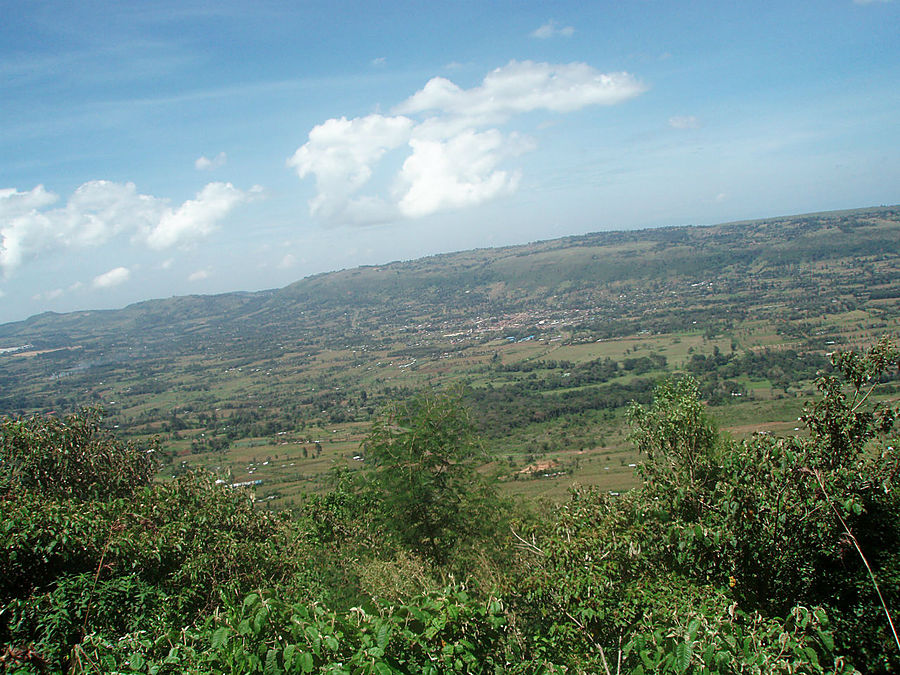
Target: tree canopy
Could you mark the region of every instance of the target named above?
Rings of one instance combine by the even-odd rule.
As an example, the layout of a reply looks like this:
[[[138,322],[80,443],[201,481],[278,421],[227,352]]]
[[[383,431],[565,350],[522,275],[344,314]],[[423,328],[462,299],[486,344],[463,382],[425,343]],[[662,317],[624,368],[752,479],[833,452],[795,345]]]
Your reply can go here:
[[[439,564],[444,564],[490,532],[499,516],[499,502],[495,488],[478,470],[488,456],[476,434],[472,421],[459,395],[449,395],[428,391],[406,402],[391,405],[373,425],[363,445],[367,460],[372,466],[375,482],[387,511],[403,542],[413,550]]]

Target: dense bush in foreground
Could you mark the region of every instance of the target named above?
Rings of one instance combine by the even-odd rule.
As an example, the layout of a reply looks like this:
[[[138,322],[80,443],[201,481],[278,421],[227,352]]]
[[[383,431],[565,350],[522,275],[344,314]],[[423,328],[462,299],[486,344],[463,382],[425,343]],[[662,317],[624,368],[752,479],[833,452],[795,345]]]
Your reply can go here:
[[[896,373],[900,354],[885,340],[864,354],[836,355],[833,374],[819,378],[821,398],[808,406],[803,418],[809,434],[783,440],[762,434],[738,443],[718,434],[707,418],[692,379],[662,382],[651,407],[632,407],[633,440],[645,456],[642,487],[618,499],[590,490],[574,490],[569,501],[538,514],[516,514],[476,471],[481,449],[458,399],[429,393],[387,411],[364,443],[371,469],[364,476],[336,475],[333,491],[311,500],[293,517],[256,511],[246,494],[216,485],[208,476],[189,474],[168,483],[153,482],[152,448],[124,444],[104,435],[97,415],[0,421],[0,669],[6,672],[243,673],[816,673],[895,672],[900,666],[900,648],[888,617],[900,598],[900,508],[895,489],[899,469],[896,404],[873,402],[879,381]]]

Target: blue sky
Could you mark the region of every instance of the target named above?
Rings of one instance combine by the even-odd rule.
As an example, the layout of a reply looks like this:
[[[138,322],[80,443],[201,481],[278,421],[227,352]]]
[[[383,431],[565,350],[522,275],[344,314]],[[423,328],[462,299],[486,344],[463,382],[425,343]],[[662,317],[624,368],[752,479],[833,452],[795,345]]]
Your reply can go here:
[[[0,0],[0,322],[44,312],[118,307],[147,298],[280,287],[310,274],[476,247],[512,244],[601,230],[716,222],[900,202],[900,2],[802,2],[486,2],[169,2]]]

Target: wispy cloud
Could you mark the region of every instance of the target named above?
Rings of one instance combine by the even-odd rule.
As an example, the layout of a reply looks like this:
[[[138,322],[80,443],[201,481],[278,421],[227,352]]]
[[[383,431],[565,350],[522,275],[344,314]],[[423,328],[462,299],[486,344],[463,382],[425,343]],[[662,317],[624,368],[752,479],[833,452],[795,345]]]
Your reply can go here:
[[[55,51],[51,53],[25,53],[11,55],[0,63],[0,72],[6,86],[34,86],[38,81],[47,86],[63,81],[70,87],[74,84],[103,84],[107,86],[125,82],[146,81],[182,69],[196,61],[196,57],[189,52],[180,49],[175,42],[131,38],[117,43],[101,44],[81,40],[87,47]]]
[[[37,293],[31,296],[33,301],[48,301],[57,299],[64,294],[64,290],[61,288],[56,288],[46,291]]]
[[[529,36],[540,39],[548,39],[556,37],[570,37],[574,34],[575,30],[572,26],[559,26],[555,21],[550,20],[532,32]]]
[[[584,63],[557,65],[527,61],[521,62],[514,61],[492,71],[484,79],[482,85],[466,90],[443,77],[432,78],[423,88],[396,108],[398,113],[417,113],[431,111],[456,115],[479,120],[504,120],[515,114],[542,109],[557,112],[570,112],[592,105],[611,105],[625,101],[643,92],[645,88],[633,75],[624,72],[602,73]]]
[[[92,286],[96,289],[106,289],[121,285],[130,279],[131,274],[130,269],[123,267],[117,267],[103,274],[99,275],[93,279]]]
[[[555,64],[513,61],[488,73],[480,85],[466,90],[445,77],[434,77],[420,90],[396,106],[389,115],[374,114],[353,119],[331,118],[309,131],[309,140],[286,162],[302,177],[315,176],[317,193],[310,202],[310,214],[335,224],[370,224],[404,218],[417,218],[441,211],[472,206],[517,190],[520,172],[501,168],[501,162],[536,148],[533,141],[517,133],[506,134],[499,128],[516,115],[540,110],[562,114],[594,105],[615,105],[641,94],[646,88],[630,73],[602,73],[583,63]],[[390,189],[379,194],[359,194],[369,183],[382,159],[390,152],[404,152],[403,162],[390,183]]]
[[[210,171],[221,167],[225,165],[227,161],[226,153],[224,151],[219,153],[211,159],[204,156],[199,157],[195,162],[195,167],[197,170]]]
[[[74,292],[81,290],[84,286],[83,282],[77,281],[65,288],[56,288],[46,291],[38,293],[32,296],[32,300],[54,300]]]
[[[701,124],[698,118],[694,116],[674,116],[669,118],[668,122],[669,126],[675,129],[696,129],[701,127]]]
[[[195,271],[188,276],[187,280],[190,282],[195,282],[204,280],[210,278],[210,271],[207,269],[201,269]]]

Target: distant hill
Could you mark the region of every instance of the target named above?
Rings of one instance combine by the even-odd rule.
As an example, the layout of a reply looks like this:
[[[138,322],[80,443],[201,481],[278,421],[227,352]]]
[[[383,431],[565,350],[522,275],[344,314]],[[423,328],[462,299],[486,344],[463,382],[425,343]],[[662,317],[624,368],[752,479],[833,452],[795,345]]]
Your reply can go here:
[[[618,304],[619,296],[629,288],[707,282],[715,278],[732,286],[735,293],[757,293],[767,280],[793,275],[800,265],[815,265],[817,261],[900,255],[900,207],[883,207],[775,218],[705,227],[693,226],[597,233],[500,248],[473,250],[314,275],[277,290],[201,296],[195,295],[145,301],[117,310],[41,314],[22,321],[0,325],[0,340],[10,344],[27,342],[39,349],[122,345],[198,349],[301,336],[317,340],[330,330],[346,333],[362,329],[530,310],[535,307],[584,308]],[[895,293],[896,278],[871,278],[868,293]]]
[[[316,275],[277,290],[151,300],[118,310],[47,314],[0,326],[0,415],[59,414],[98,404],[117,435],[134,439],[159,437],[171,473],[201,467],[231,475],[238,482],[263,480],[257,499],[288,505],[325,486],[333,468],[360,468],[360,438],[382,409],[424,388],[460,387],[493,454],[491,463],[513,493],[562,495],[575,481],[617,491],[634,485],[635,456],[623,416],[630,402],[649,403],[655,384],[671,375],[691,374],[722,427],[737,435],[759,430],[790,434],[833,350],[867,347],[885,335],[900,336],[900,207],[883,207],[700,227],[678,227],[589,234],[502,248],[473,250]],[[898,391],[898,382],[887,382],[881,395]]]

